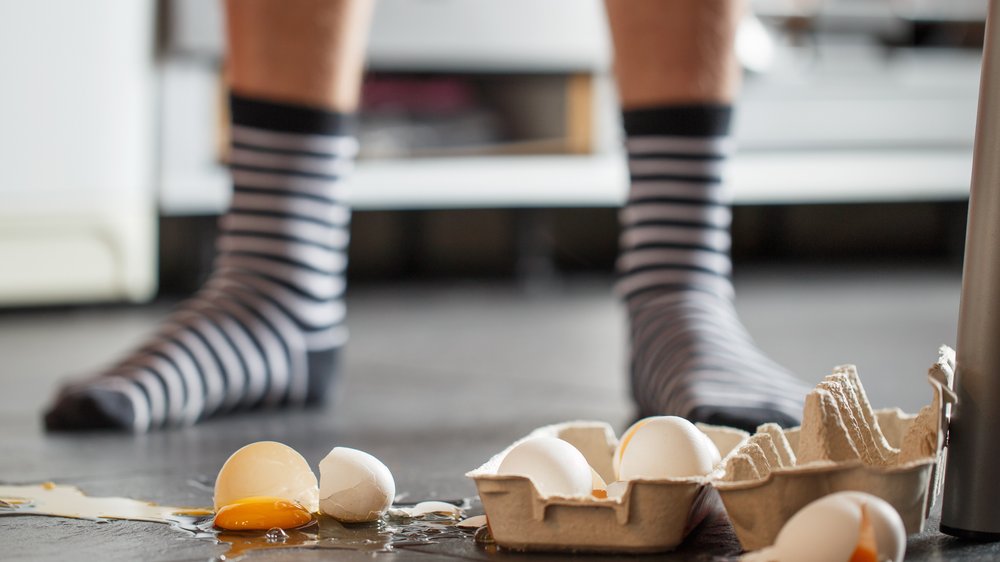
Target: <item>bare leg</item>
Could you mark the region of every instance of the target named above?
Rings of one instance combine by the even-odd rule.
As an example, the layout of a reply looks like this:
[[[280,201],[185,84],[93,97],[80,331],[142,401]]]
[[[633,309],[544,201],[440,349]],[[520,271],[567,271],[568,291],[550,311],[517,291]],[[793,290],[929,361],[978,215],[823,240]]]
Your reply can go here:
[[[227,78],[231,88],[232,140],[230,159],[234,184],[231,209],[220,219],[219,254],[212,277],[194,297],[180,306],[141,348],[94,377],[63,386],[45,420],[49,429],[117,428],[138,431],[196,423],[208,417],[248,408],[298,406],[321,401],[334,374],[338,351],[346,340],[343,298],[350,210],[344,201],[342,179],[349,171],[358,145],[351,135],[352,115],[358,104],[364,48],[373,0],[231,0],[227,2],[230,59]]]
[[[738,93],[740,78],[734,52],[734,42],[737,25],[747,6],[742,0],[606,0],[606,7],[613,34],[615,72],[623,109],[697,103],[731,103]]]
[[[247,96],[353,113],[358,105],[365,49],[374,0],[227,0],[227,36],[228,40],[227,81],[232,91]]]
[[[605,0],[615,43],[615,69],[620,91],[632,183],[627,204],[621,212],[622,230],[618,289],[628,305],[631,331],[631,382],[642,415],[673,414],[700,421],[754,429],[759,423],[774,422],[789,425],[797,422],[806,390],[802,384],[759,351],[737,318],[732,303],[733,289],[730,279],[730,195],[723,182],[722,169],[728,154],[731,104],[738,92],[739,76],[733,48],[737,26],[746,6],[739,0]]]

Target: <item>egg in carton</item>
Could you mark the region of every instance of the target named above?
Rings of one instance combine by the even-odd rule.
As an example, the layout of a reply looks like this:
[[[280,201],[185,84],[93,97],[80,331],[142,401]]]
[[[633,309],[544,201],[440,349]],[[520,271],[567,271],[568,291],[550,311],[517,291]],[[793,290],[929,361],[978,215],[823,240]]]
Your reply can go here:
[[[614,482],[614,459],[618,440],[607,422],[577,421],[541,427],[466,475],[475,481],[495,541],[500,546],[516,550],[643,553],[673,550],[708,514],[723,508],[709,482],[714,478],[721,478],[726,455],[733,453],[748,437],[748,433],[736,429],[698,424],[698,428],[712,441],[723,457],[710,475],[680,478],[638,479],[611,484],[606,497],[584,496],[569,497],[543,496],[526,476],[498,474],[500,465],[509,452],[523,442],[540,437],[554,437],[568,442],[580,451],[602,481]]]
[[[743,548],[753,550],[771,545],[786,521],[807,504],[828,494],[850,490],[866,492],[884,499],[898,511],[909,534],[921,532],[940,485],[940,463],[951,405],[957,400],[952,388],[956,353],[946,346],[941,346],[937,360],[927,374],[933,391],[933,401],[916,415],[905,414],[899,408],[873,411],[854,365],[839,366],[807,395],[802,426],[784,430],[774,424],[764,424],[725,460],[725,471],[714,482]]]

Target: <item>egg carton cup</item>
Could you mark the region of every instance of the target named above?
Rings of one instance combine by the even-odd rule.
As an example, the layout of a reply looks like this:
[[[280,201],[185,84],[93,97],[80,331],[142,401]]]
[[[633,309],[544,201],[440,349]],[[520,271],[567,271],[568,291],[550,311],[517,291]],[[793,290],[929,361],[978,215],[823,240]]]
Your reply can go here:
[[[765,424],[726,457],[724,474],[713,481],[743,548],[749,551],[772,545],[781,528],[797,512],[811,502],[831,493],[849,490],[866,492],[884,499],[899,512],[908,534],[920,533],[941,485],[942,453],[951,406],[957,401],[952,388],[955,363],[954,351],[943,345],[935,363],[927,373],[934,400],[917,414],[907,414],[898,409],[872,410],[853,364],[838,367],[807,396],[803,422],[800,427],[784,430],[773,424]]]
[[[538,437],[553,437],[563,439],[576,447],[605,482],[614,482],[613,457],[618,441],[613,430],[606,422],[576,421],[541,427],[466,475],[474,480],[486,513],[493,538],[500,547],[524,551],[556,551],[646,553],[672,550],[681,543],[688,533],[709,514],[723,508],[710,482],[713,477],[721,477],[723,463],[718,464],[716,473],[702,477],[628,481],[620,495],[609,494],[608,498],[584,497],[542,497],[527,476],[497,475],[498,467],[508,452],[523,441]],[[750,434],[736,429],[698,424],[699,428],[713,441],[723,455],[733,452]]]

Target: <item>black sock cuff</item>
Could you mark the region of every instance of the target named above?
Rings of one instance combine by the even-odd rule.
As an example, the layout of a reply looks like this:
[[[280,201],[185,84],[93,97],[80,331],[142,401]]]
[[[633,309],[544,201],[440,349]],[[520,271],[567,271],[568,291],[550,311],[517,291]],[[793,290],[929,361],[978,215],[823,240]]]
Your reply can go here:
[[[675,105],[634,109],[623,111],[623,123],[627,136],[675,136],[708,137],[728,135],[732,114],[732,106],[720,104],[691,104],[687,105]]]
[[[343,113],[316,107],[272,101],[230,94],[230,109],[232,122],[238,125],[291,133],[329,135],[347,135],[354,134],[356,127],[356,116],[352,113]]]

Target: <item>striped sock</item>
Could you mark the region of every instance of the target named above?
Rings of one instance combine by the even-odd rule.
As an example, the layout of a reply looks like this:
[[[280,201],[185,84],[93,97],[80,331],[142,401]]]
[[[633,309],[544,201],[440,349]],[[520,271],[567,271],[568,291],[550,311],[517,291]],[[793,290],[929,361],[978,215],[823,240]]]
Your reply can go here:
[[[759,351],[736,315],[732,298],[730,247],[731,197],[722,180],[722,168],[730,148],[729,130],[730,106],[693,105],[631,110],[624,113],[631,184],[628,201],[622,211],[618,290],[628,306],[631,334],[631,383],[642,416],[665,414],[679,415],[697,421],[753,429],[760,423],[776,421],[785,425],[798,424],[807,387]]]
[[[162,427],[190,425],[211,416],[257,407],[300,406],[322,400],[334,373],[338,351],[347,339],[343,298],[350,215],[341,179],[350,171],[358,143],[350,134],[352,116],[311,108],[260,101],[234,95],[231,99],[233,126],[230,159],[234,190],[230,211],[221,218],[215,270],[203,288],[174,312],[142,347],[107,370],[85,380],[64,385],[45,419],[48,429],[122,428],[140,432]]]

